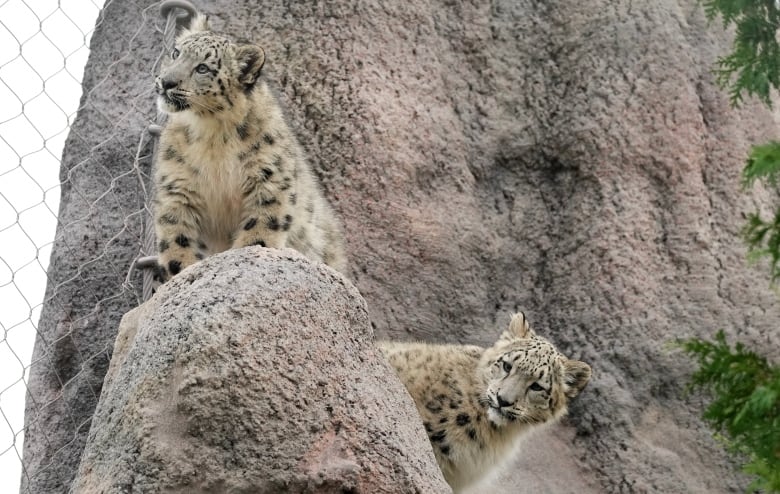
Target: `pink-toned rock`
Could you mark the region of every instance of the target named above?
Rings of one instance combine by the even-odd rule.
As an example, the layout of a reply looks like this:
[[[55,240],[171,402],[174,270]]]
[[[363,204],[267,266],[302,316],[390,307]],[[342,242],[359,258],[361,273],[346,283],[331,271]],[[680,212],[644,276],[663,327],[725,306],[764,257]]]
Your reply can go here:
[[[321,264],[313,264],[295,251],[274,251],[257,247],[230,251],[188,268],[165,286],[148,302],[124,317],[78,474],[71,490],[73,494],[106,492],[233,493],[450,493],[437,467],[411,398],[374,346],[364,300],[345,278]]]
[[[266,76],[273,79],[328,198],[344,221],[352,279],[365,300],[377,337],[489,345],[519,308],[567,355],[591,363],[595,375],[564,422],[523,444],[518,462],[500,476],[499,485],[535,493],[556,492],[565,477],[569,486],[593,485],[596,492],[742,493],[749,482],[700,419],[703,401],[683,394],[692,364],[668,349],[667,342],[678,337],[709,336],[719,329],[780,360],[780,307],[763,268],[747,266],[740,230],[744,215],[758,205],[768,211],[778,198],[767,191],[740,192],[740,173],[749,146],[780,136],[774,113],[752,102],[735,111],[713,80],[714,61],[728,52],[732,37],[716,23],[708,24],[697,0],[542,0],[392,2],[385,0],[297,2],[239,2],[219,0],[201,3],[217,30],[263,44],[267,55]],[[84,80],[85,96],[65,151],[59,236],[52,255],[49,284],[30,381],[25,440],[24,494],[61,494],[73,479],[121,315],[137,305],[133,291],[123,289],[127,269],[139,248],[141,189],[131,167],[140,135],[153,116],[152,67],[162,51],[155,6],[148,0],[109,1],[94,35]]]

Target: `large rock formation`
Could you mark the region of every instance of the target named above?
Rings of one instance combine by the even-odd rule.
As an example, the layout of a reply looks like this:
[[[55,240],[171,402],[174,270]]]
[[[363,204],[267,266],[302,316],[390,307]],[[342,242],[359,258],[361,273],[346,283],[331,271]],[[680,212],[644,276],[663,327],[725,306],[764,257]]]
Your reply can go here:
[[[61,493],[66,491],[74,476],[100,393],[120,319],[123,314],[140,303],[140,291],[125,284],[128,269],[141,248],[144,190],[137,176],[149,172],[148,159],[142,160],[138,170],[132,169],[137,152],[144,157],[150,150],[148,144],[139,150],[139,137],[150,121],[153,110],[150,81],[154,56],[159,50],[160,38],[152,23],[154,9],[141,16],[150,1],[107,2],[91,41],[91,54],[83,79],[84,90],[77,117],[68,136],[62,158],[59,222],[48,271],[48,283],[32,360],[26,405],[22,487],[24,493]]]
[[[321,264],[313,264],[296,252],[250,248],[229,251],[185,270],[148,302],[124,316],[80,468],[71,493],[123,492],[238,493],[379,493],[450,492],[437,466],[411,398],[375,346],[365,303],[355,288],[340,275]]]
[[[489,344],[518,307],[568,355],[592,364],[594,380],[575,402],[567,422],[527,442],[522,458],[504,480],[536,492],[558,492],[564,470],[572,492],[585,483],[596,492],[741,492],[747,483],[698,417],[704,402],[682,396],[691,365],[664,345],[674,337],[706,336],[721,328],[748,344],[778,352],[780,312],[763,270],[746,266],[744,247],[738,236],[745,211],[771,203],[767,193],[743,194],[739,189],[739,173],[749,145],[777,135],[774,115],[756,104],[735,111],[713,83],[713,62],[729,48],[730,35],[707,23],[696,0],[596,0],[587,2],[522,0],[405,2],[215,2],[204,4],[216,29],[261,43],[267,52],[267,76],[278,81],[281,96],[333,204],[345,222],[353,279],[365,300],[378,337]],[[25,456],[30,493],[61,492],[71,479],[120,316],[136,302],[121,287],[124,271],[137,248],[123,210],[137,191],[124,183],[135,141],[152,112],[151,67],[160,51],[154,8],[140,16],[151,1],[110,2],[94,38],[85,85],[87,95],[65,157],[61,236],[52,259],[49,301],[43,314],[32,377]],[[111,177],[122,177],[104,197]],[[93,148],[111,136],[117,144]]]

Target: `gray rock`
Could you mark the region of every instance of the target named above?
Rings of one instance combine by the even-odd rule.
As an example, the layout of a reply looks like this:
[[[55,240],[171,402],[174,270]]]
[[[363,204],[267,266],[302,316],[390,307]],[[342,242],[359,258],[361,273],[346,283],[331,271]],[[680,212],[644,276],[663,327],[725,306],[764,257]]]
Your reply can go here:
[[[563,470],[570,486],[589,485],[597,492],[738,493],[748,484],[699,418],[704,402],[683,392],[692,364],[665,346],[672,338],[712,335],[718,328],[778,360],[780,308],[762,267],[748,267],[739,234],[745,212],[776,203],[778,197],[762,189],[746,194],[739,190],[739,175],[749,146],[777,136],[774,114],[753,102],[736,111],[713,83],[713,62],[728,50],[732,36],[706,21],[695,0],[565,2],[528,0],[409,2],[236,3],[219,0],[203,5],[217,29],[264,45],[268,77],[278,81],[281,98],[330,200],[344,220],[352,278],[366,301],[377,337],[490,344],[518,308],[566,354],[592,364],[594,380],[574,402],[568,420],[525,443],[518,462],[502,480],[524,492],[557,492]],[[31,379],[24,458],[30,493],[60,493],[72,478],[121,314],[134,305],[133,291],[121,290],[124,271],[137,250],[137,229],[125,226],[126,210],[139,196],[136,186],[122,182],[94,208],[79,197],[97,198],[127,169],[139,132],[152,115],[151,68],[160,51],[159,36],[151,27],[157,11],[138,15],[151,1],[110,2],[93,39],[85,86],[89,92],[66,150],[60,236],[52,258],[51,279]],[[91,155],[92,144],[114,139]]]
[[[142,20],[139,14],[149,3],[145,1],[109,2],[91,40],[91,54],[83,79],[83,94],[77,116],[66,141],[60,174],[62,183],[58,227],[47,274],[48,282],[32,360],[25,411],[25,429],[21,493],[64,493],[73,479],[101,390],[120,317],[140,302],[140,291],[125,283],[130,264],[140,251],[144,199],[137,172],[149,173],[148,160],[142,162],[138,172],[132,168],[140,137],[149,121],[154,107],[149,72],[152,50],[157,51],[159,42],[151,22]],[[141,150],[142,155],[150,153],[148,142]]]
[[[382,492],[387,493],[448,492],[410,396],[375,347],[364,300],[353,286],[334,271],[291,250],[279,251],[255,247],[226,252],[187,269],[160,290],[152,299],[123,318],[112,359],[79,470],[71,492],[292,493]]]

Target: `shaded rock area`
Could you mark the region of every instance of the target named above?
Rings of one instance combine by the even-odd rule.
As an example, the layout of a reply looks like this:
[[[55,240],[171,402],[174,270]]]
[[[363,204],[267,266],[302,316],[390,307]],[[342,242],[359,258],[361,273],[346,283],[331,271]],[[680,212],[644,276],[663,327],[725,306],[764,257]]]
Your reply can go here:
[[[99,396],[121,316],[140,303],[140,290],[126,284],[128,271],[142,244],[142,225],[145,190],[137,177],[149,171],[149,159],[140,161],[141,169],[133,170],[135,155],[147,156],[151,149],[147,142],[139,151],[139,139],[152,117],[154,108],[151,87],[153,54],[159,51],[160,37],[151,21],[157,18],[147,1],[109,2],[100,17],[90,43],[91,53],[82,82],[83,92],[77,117],[73,123],[64,148],[60,173],[61,197],[57,230],[47,273],[48,281],[30,369],[25,414],[25,428],[21,493],[65,493],[74,476]],[[134,280],[140,287],[140,276]]]
[[[264,45],[267,76],[277,82],[281,98],[329,198],[344,221],[352,279],[365,300],[377,337],[489,345],[508,321],[509,314],[519,309],[565,354],[593,365],[593,380],[572,405],[568,420],[524,442],[519,458],[496,481],[524,492],[577,492],[580,484],[597,492],[742,493],[748,482],[699,418],[704,402],[683,392],[692,366],[665,346],[674,337],[709,336],[717,330],[780,359],[779,310],[762,266],[748,267],[739,233],[747,212],[776,203],[778,197],[760,189],[747,194],[739,189],[739,175],[749,146],[778,136],[776,116],[756,103],[732,110],[724,93],[713,84],[713,63],[730,48],[731,35],[707,23],[696,0],[661,0],[656,2],[531,0],[400,2],[232,2],[217,0],[203,5],[216,29]],[[89,222],[71,223],[53,255],[48,295],[55,297],[43,311],[36,362],[32,368],[25,454],[25,484],[34,493],[62,492],[72,478],[120,316],[134,304],[131,295],[102,299],[122,284],[121,272],[137,248],[122,237],[129,227],[121,208],[137,191],[117,186],[118,204],[99,204]],[[152,114],[151,69],[160,52],[153,2],[110,2],[94,37],[85,83],[91,110],[79,114],[76,127],[82,137],[69,139],[63,175],[89,192],[63,187],[61,219],[83,210],[82,197],[102,197],[108,169],[115,177],[129,166],[126,152]],[[123,145],[90,152],[110,131]],[[61,354],[50,357],[44,350],[51,341],[63,342]],[[572,491],[561,490],[562,471]]]
[[[442,478],[411,399],[375,347],[364,300],[341,275],[290,250],[276,251],[254,247],[214,256],[178,275],[148,302],[124,316],[109,371],[72,492],[267,493],[422,493],[451,492]]]

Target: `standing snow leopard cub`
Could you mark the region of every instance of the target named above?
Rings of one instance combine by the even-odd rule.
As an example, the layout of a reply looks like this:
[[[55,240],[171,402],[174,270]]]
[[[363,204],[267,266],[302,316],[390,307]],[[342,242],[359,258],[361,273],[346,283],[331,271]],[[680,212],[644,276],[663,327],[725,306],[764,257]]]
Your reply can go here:
[[[549,341],[536,335],[531,329],[523,313],[513,315],[509,327],[492,347],[486,349],[477,346],[387,342],[379,343],[379,347],[413,398],[432,446],[438,464],[445,478],[456,493],[475,483],[509,458],[520,436],[532,429],[555,421],[566,413],[568,401],[579,393],[590,380],[591,370],[587,364],[569,359],[557,351]]]
[[[311,259],[322,261],[343,273],[346,266],[341,230],[332,210],[320,191],[300,145],[287,123],[278,102],[261,74],[265,59],[264,51],[259,46],[235,44],[225,37],[210,31],[205,15],[197,15],[177,38],[174,47],[155,82],[159,108],[169,116],[160,138],[155,175],[156,195],[154,203],[160,278],[164,280],[208,255],[229,249],[253,245],[294,248]]]

